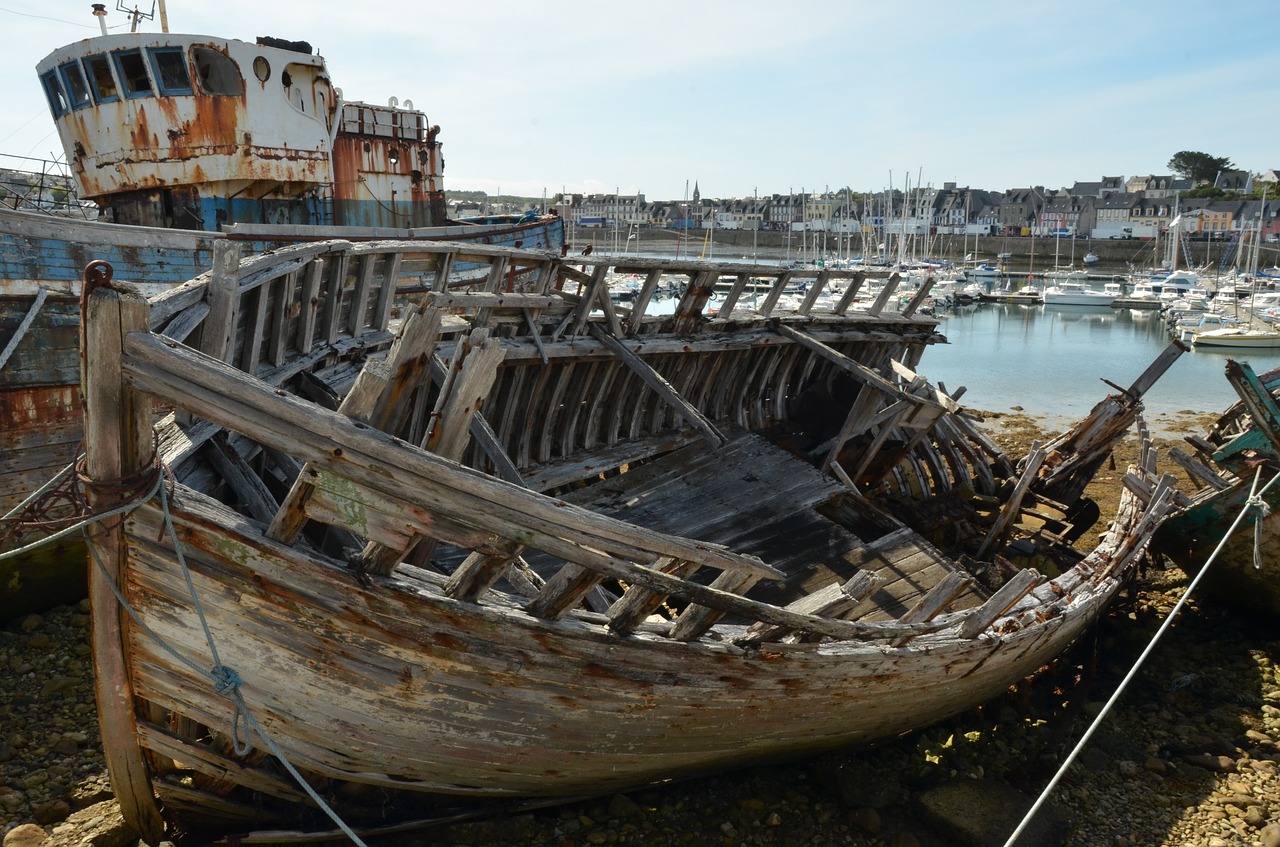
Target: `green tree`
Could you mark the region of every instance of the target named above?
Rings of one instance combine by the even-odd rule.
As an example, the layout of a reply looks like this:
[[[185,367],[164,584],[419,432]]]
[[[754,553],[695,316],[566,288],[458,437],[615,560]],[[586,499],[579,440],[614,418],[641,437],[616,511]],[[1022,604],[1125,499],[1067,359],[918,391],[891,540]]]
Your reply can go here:
[[[1199,183],[1213,182],[1219,172],[1234,169],[1234,164],[1226,157],[1214,157],[1206,153],[1195,151],[1179,151],[1169,161],[1167,166],[1178,175],[1191,179]]]

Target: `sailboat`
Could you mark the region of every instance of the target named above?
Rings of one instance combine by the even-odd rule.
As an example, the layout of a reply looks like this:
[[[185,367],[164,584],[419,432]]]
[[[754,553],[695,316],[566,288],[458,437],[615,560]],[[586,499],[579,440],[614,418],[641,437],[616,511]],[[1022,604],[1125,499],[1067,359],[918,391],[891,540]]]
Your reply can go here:
[[[1083,259],[1084,266],[1091,266],[1097,264],[1100,260],[1100,256],[1091,249],[1091,238],[1090,242],[1087,246],[1087,251]]]
[[[1250,349],[1267,349],[1280,348],[1280,332],[1273,326],[1268,324],[1260,327],[1255,325],[1256,313],[1251,310],[1247,323],[1197,332],[1192,337],[1193,347],[1201,348]],[[1265,207],[1266,192],[1264,189],[1262,206],[1260,209],[1257,223],[1252,233],[1254,237],[1249,265],[1249,273],[1252,295],[1250,299],[1251,307],[1257,292],[1257,274],[1259,247],[1261,239],[1262,211]]]

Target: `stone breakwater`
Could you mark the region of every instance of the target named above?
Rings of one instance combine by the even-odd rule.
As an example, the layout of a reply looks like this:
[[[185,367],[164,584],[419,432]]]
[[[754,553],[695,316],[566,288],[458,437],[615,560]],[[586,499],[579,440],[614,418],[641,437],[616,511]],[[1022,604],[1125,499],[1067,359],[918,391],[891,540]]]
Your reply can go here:
[[[546,845],[552,847],[599,845],[854,845],[858,847],[941,847],[1002,844],[1116,686],[1185,587],[1185,577],[1171,571],[1152,571],[1138,585],[1132,600],[1111,612],[1095,631],[1043,673],[989,705],[877,748],[758,768],[531,812],[491,816],[396,839],[395,845]],[[1052,795],[1019,845],[1218,847],[1280,847],[1280,677],[1280,642],[1274,629],[1237,620],[1228,612],[1191,603]],[[82,604],[0,623],[0,826],[4,847],[136,846],[111,798],[94,716],[86,605]]]

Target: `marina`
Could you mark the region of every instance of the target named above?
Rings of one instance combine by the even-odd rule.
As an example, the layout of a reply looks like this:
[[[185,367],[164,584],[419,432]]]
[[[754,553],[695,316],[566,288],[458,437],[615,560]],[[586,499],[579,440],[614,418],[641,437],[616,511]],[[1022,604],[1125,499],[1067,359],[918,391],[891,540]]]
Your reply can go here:
[[[949,343],[929,349],[921,366],[950,389],[966,385],[972,402],[987,410],[1006,411],[1019,406],[1029,416],[1065,422],[1089,406],[1089,393],[1096,390],[1102,377],[1121,384],[1141,370],[1148,358],[1169,343],[1169,334],[1158,310],[1147,310],[988,303],[941,312],[939,329]],[[1158,431],[1175,431],[1183,413],[1211,414],[1233,403],[1236,395],[1222,375],[1229,353],[1198,349],[1180,360],[1144,398],[1149,423]],[[1280,350],[1256,350],[1247,355],[1259,371],[1280,367]]]

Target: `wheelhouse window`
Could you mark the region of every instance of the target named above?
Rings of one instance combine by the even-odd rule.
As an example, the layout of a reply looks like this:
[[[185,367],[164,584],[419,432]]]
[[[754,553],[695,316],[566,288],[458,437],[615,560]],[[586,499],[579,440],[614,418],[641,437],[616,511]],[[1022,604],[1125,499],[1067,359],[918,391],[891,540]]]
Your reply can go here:
[[[214,95],[242,96],[244,92],[244,81],[238,66],[224,53],[210,47],[194,46],[191,51],[199,85],[204,93]]]
[[[55,71],[50,71],[40,77],[53,115],[59,117],[69,112],[69,107],[60,82]]]
[[[123,85],[124,93],[127,98],[137,98],[150,96],[154,94],[142,54],[139,49],[120,51],[113,54],[117,70]]]
[[[88,71],[90,85],[97,103],[113,102],[119,99],[119,91],[112,73],[109,61],[105,53],[86,57],[85,64]]]
[[[184,55],[180,48],[152,48],[148,51],[159,90],[163,95],[187,95],[194,94]]]
[[[69,104],[72,109],[78,109],[83,108],[91,104],[88,86],[82,70],[78,62],[70,62],[60,66],[59,70]]]

